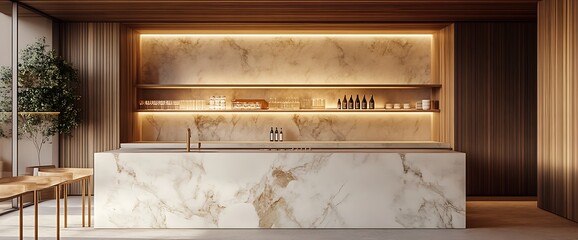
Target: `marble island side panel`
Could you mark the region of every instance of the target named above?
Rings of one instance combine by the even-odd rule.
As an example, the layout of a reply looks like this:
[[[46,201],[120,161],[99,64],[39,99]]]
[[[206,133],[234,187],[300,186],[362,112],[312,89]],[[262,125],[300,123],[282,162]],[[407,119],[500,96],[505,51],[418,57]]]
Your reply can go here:
[[[95,228],[465,228],[465,154],[456,152],[414,153],[286,153],[282,152],[192,153],[181,152],[167,153],[131,153],[114,151],[95,154]]]

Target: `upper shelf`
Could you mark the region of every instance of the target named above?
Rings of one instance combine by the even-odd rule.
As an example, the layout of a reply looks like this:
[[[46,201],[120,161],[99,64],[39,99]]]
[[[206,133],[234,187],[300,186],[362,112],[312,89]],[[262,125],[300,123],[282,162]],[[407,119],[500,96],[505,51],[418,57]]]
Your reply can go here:
[[[20,115],[58,115],[61,113],[59,112],[16,112]],[[12,114],[12,112],[8,112],[2,111],[0,113],[5,114]]]
[[[135,88],[144,89],[270,89],[274,88],[283,89],[309,89],[313,88],[324,89],[409,89],[432,88],[441,88],[442,84],[137,84]]]

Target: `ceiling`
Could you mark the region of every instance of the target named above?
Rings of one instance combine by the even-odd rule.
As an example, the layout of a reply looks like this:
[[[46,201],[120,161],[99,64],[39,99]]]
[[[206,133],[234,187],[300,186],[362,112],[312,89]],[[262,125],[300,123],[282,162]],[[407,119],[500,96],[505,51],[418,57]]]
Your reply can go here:
[[[235,1],[177,0],[158,1],[132,0],[22,0],[18,1],[62,21],[81,22],[98,22],[155,23],[192,23],[196,22],[219,23],[249,22],[260,23],[266,22],[273,23],[291,22],[296,23],[337,23],[346,22],[350,23],[379,22],[440,22],[463,21],[527,21],[536,19],[537,0],[375,0],[371,1],[361,0],[339,0],[335,1],[317,0],[300,0],[296,1],[282,0],[239,0]],[[0,11],[9,12],[9,8],[3,7]],[[5,3],[10,0],[0,0]]]

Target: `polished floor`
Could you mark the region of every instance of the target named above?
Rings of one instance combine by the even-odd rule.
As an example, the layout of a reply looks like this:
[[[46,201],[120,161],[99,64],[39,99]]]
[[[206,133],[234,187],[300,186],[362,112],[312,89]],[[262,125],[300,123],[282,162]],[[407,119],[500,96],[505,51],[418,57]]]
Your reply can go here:
[[[62,230],[62,239],[117,239],[121,240],[136,239],[246,239],[256,240],[291,239],[340,240],[401,239],[456,240],[460,239],[473,240],[514,240],[518,239],[531,240],[559,239],[578,240],[578,223],[567,220],[537,208],[535,201],[471,201],[467,203],[467,229],[330,229],[326,230],[312,229],[303,230],[297,229],[287,229],[283,230],[271,229],[258,230],[250,229],[104,229],[81,228],[80,207],[80,197],[72,197],[69,206],[69,228]],[[53,200],[40,203],[40,239],[55,239],[54,219],[55,203]],[[13,212],[0,217],[0,239],[18,239],[18,212]],[[32,225],[33,217],[33,208],[29,207],[25,209],[25,239],[32,239],[33,233]]]

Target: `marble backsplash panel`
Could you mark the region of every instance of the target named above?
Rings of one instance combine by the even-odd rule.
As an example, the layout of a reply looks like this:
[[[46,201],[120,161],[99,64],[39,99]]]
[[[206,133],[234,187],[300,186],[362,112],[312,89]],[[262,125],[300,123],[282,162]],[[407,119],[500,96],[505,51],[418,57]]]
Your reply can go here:
[[[314,113],[249,113],[137,113],[141,130],[141,141],[186,141],[186,129],[191,128],[193,141],[268,141],[270,127],[276,127],[283,128],[285,140],[318,141],[385,141],[392,140],[403,141],[407,140],[424,141],[431,141],[431,118],[433,113],[331,113],[326,114]]]
[[[156,84],[212,84],[225,83],[248,84],[327,83],[332,84],[411,83],[416,84],[431,83],[431,57],[432,35],[249,35],[141,35],[141,51],[139,83]]]

